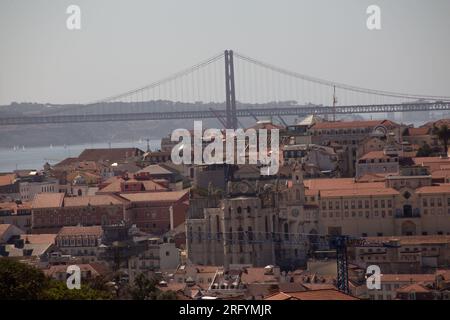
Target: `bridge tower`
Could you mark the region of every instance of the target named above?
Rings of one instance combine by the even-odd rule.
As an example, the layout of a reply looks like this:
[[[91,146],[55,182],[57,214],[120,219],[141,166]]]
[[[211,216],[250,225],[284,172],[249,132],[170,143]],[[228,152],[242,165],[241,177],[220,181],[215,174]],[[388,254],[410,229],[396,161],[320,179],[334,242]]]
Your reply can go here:
[[[235,94],[234,70],[233,57],[233,50],[225,50],[224,54],[225,58],[225,79],[226,101],[226,129],[237,129],[236,103]]]

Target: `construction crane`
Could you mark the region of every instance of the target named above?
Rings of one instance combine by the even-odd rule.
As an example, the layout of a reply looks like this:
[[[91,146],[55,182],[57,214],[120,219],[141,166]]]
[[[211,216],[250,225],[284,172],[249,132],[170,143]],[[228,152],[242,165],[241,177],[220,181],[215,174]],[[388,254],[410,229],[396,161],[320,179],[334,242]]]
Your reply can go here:
[[[335,235],[330,237],[329,245],[331,249],[336,249],[337,271],[337,287],[339,291],[349,294],[350,292],[349,286],[348,271],[348,247],[393,247],[387,243],[371,242],[364,238],[347,236],[348,235]]]

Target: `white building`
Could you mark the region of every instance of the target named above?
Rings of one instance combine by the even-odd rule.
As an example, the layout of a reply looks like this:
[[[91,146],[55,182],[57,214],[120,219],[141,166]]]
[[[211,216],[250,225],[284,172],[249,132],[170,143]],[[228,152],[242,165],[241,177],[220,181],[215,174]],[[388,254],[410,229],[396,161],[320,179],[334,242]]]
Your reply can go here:
[[[58,180],[54,179],[48,179],[38,182],[20,182],[19,185],[21,200],[24,201],[32,201],[35,195],[41,193],[55,193],[59,192],[59,184]]]

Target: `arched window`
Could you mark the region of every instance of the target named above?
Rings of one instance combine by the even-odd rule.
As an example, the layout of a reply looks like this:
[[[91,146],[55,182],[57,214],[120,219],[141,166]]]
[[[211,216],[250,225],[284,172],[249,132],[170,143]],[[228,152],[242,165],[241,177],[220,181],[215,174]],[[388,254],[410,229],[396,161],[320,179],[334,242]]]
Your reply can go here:
[[[297,189],[296,192],[296,200],[301,200],[301,197],[300,190]]]
[[[249,241],[253,241],[253,235],[252,228],[250,225],[248,228],[248,237]]]
[[[242,227],[239,227],[238,230],[238,239],[239,241],[243,241],[244,239],[244,235]]]
[[[237,213],[239,214],[242,213],[242,208],[239,206],[237,209]]]
[[[247,206],[247,212],[250,213],[251,213],[251,207],[249,206]]]

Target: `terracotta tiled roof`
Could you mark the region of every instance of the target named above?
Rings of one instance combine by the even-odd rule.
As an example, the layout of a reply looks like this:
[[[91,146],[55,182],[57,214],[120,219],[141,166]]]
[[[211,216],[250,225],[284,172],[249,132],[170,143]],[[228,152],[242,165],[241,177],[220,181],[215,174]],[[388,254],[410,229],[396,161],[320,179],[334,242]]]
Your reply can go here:
[[[449,126],[450,126],[450,119],[441,119],[437,121],[432,121],[427,123],[422,126],[423,127],[433,128],[434,126],[439,127],[445,124]]]
[[[13,226],[10,224],[0,224],[0,236],[1,236],[11,227],[9,226]]]
[[[431,292],[431,290],[425,287],[424,284],[418,283],[414,283],[416,284],[411,284],[403,287],[396,290],[399,293],[409,293],[413,292],[418,293],[424,293]]]
[[[387,242],[391,240],[400,240],[401,245],[410,245],[433,244],[445,244],[450,243],[450,235],[422,235],[418,236],[396,236],[374,237],[370,237],[364,238],[371,243],[382,243]]]
[[[39,193],[41,194],[36,194],[32,202],[32,205],[33,209],[40,208],[58,208],[62,206],[63,204],[64,197],[64,193]]]
[[[10,185],[13,184],[15,179],[16,179],[16,175],[14,174],[6,174],[4,175],[0,175],[0,186]]]
[[[296,292],[292,292],[288,293],[280,292],[270,296],[263,300],[360,300],[357,298],[352,296],[338,291],[334,289],[324,289],[322,290],[315,290]]]
[[[55,243],[56,234],[24,234],[19,237],[22,239],[26,242],[32,244],[40,244]]]
[[[408,135],[411,136],[415,136],[426,135],[430,134],[431,128],[427,127],[421,127],[419,128],[408,128]]]
[[[305,180],[304,183],[310,193],[316,190],[320,192],[321,197],[351,196],[383,195],[397,195],[399,192],[391,188],[387,188],[383,182],[355,182],[355,179],[351,178],[337,178],[333,179],[319,179]]]
[[[279,281],[275,275],[271,274],[265,274],[265,269],[263,268],[246,268],[246,271],[243,271],[241,275],[241,280],[242,282],[247,284],[254,283],[260,283],[277,282]]]
[[[345,121],[327,122],[323,122],[317,123],[311,128],[316,129],[345,129],[360,128],[375,127],[380,125],[384,125],[388,127],[397,126],[394,122],[387,120],[369,120],[365,121]]]
[[[399,193],[396,189],[388,188],[384,187],[383,189],[369,188],[346,189],[340,190],[329,190],[321,191],[320,194],[322,198],[332,197],[336,197],[361,196],[383,196],[398,195]]]
[[[137,148],[107,148],[103,149],[86,149],[79,155],[78,160],[83,161],[87,160],[98,161],[120,162],[132,157],[143,154],[144,152]]]
[[[450,193],[450,184],[439,184],[441,185],[432,186],[428,186],[422,187],[416,190],[416,194],[426,194],[445,193]]]
[[[275,129],[282,129],[283,127],[284,126],[277,125],[270,122],[260,122],[246,129],[253,129],[257,130],[262,129],[270,130]]]
[[[429,167],[431,172],[443,169],[450,165],[450,158],[432,157],[414,157],[416,158],[412,158],[413,162],[417,165]]]
[[[64,207],[75,207],[92,205],[93,206],[99,206],[106,205],[104,206],[115,205],[120,205],[126,202],[117,197],[110,195],[96,195],[95,196],[91,196],[69,197],[64,198]]]
[[[102,236],[103,232],[102,227],[100,226],[71,226],[67,227],[62,227],[59,232],[57,236],[70,236],[87,235],[98,236],[98,237]]]
[[[149,173],[152,175],[169,175],[174,174],[174,172],[167,168],[159,164],[155,164],[157,165],[150,165],[138,171],[137,173]]]
[[[362,160],[379,159],[387,159],[392,158],[384,153],[384,151],[371,151],[367,153],[360,158]]]
[[[120,196],[130,201],[135,202],[157,202],[161,201],[166,202],[175,202],[179,200],[185,196],[189,192],[185,190],[179,191],[160,192],[138,193],[121,193]]]
[[[408,282],[412,283],[417,282],[432,282],[436,279],[434,274],[382,274],[381,277],[381,282]]]
[[[54,166],[54,167],[69,166],[77,162],[78,162],[78,158],[72,157],[70,157],[63,160],[55,165]]]
[[[0,209],[8,209],[15,213],[17,213],[17,210],[26,209],[31,209],[31,202],[24,202],[17,204],[19,203],[13,202],[1,202],[0,205]]]
[[[304,185],[310,190],[320,190],[318,191],[327,190],[331,190],[354,189],[374,189],[384,188],[385,184],[382,182],[355,182],[355,178],[335,178],[331,179],[310,179],[304,181]]]
[[[151,180],[144,180],[140,181],[133,179],[126,180],[122,179],[117,179],[111,183],[100,190],[102,192],[121,192],[121,184],[124,183],[139,183],[142,185],[143,189],[142,191],[165,191],[168,189],[156,182]]]
[[[67,271],[67,266],[65,265],[56,265],[52,266],[48,269],[43,269],[44,273],[48,276],[52,276],[56,273],[66,273]],[[100,275],[96,269],[92,266],[89,264],[77,264],[77,265],[80,269],[81,273],[82,272],[90,271],[92,277],[95,277]]]

